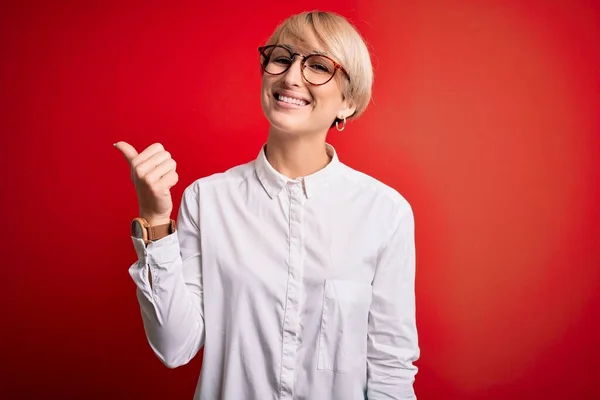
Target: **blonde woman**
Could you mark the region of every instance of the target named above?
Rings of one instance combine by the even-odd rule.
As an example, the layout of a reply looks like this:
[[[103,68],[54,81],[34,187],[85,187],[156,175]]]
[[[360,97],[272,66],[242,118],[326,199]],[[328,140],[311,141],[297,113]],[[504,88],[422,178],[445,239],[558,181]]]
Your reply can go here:
[[[130,164],[141,213],[132,223],[132,239],[139,259],[128,269],[135,284],[147,339],[159,359],[171,369],[188,363],[203,347],[203,364],[194,399],[212,400],[269,399],[415,399],[413,384],[417,369],[413,363],[419,356],[415,315],[415,257],[413,213],[409,204],[396,190],[343,164],[325,138],[332,128],[342,131],[349,120],[360,116],[370,101],[373,75],[369,53],[360,35],[346,19],[334,13],[310,12],[292,16],[282,23],[258,53],[262,70],[261,105],[270,126],[267,139],[255,160],[215,175],[198,179],[185,189],[176,222],[171,217],[173,207],[169,189],[178,181],[175,162],[161,144],[153,144],[140,153],[124,141],[115,144]]]

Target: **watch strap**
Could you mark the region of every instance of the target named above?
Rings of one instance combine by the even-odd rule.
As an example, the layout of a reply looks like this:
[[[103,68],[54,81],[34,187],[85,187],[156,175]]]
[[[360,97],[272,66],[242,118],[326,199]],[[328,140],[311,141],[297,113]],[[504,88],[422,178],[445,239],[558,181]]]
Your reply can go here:
[[[158,240],[167,236],[175,232],[175,222],[172,218],[169,223],[153,226],[151,226],[146,223],[147,230],[148,234],[148,241],[152,242]]]

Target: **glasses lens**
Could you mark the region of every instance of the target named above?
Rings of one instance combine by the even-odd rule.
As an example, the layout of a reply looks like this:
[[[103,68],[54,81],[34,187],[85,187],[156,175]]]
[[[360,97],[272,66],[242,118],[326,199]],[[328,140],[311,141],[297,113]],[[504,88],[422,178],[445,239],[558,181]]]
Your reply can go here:
[[[330,80],[335,72],[335,66],[332,60],[326,57],[318,55],[312,55],[306,58],[303,73],[306,80],[311,83],[317,85],[322,84]]]
[[[264,52],[262,62],[263,69],[270,74],[279,74],[284,72],[289,67],[292,62],[291,53],[285,48],[276,46],[276,47],[267,48]]]

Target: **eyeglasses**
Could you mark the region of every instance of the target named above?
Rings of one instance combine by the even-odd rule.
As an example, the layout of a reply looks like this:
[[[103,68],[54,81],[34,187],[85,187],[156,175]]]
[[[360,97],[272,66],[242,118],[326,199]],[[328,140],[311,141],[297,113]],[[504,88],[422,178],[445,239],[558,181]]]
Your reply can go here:
[[[334,76],[338,69],[342,71],[349,80],[349,75],[340,64],[336,62],[329,57],[318,53],[314,53],[303,56],[298,53],[294,53],[289,49],[282,45],[268,45],[259,47],[261,67],[263,71],[271,75],[279,75],[285,73],[293,63],[296,56],[301,57],[301,71],[302,75],[307,82],[313,85],[323,85],[330,81]]]

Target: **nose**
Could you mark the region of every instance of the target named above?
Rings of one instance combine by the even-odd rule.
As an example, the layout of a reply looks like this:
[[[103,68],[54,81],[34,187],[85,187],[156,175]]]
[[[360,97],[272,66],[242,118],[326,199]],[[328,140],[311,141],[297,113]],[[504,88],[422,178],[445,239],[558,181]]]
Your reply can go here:
[[[302,71],[302,57],[295,56],[291,64],[287,70],[284,75],[284,81],[286,85],[291,86],[300,86],[303,80]]]

